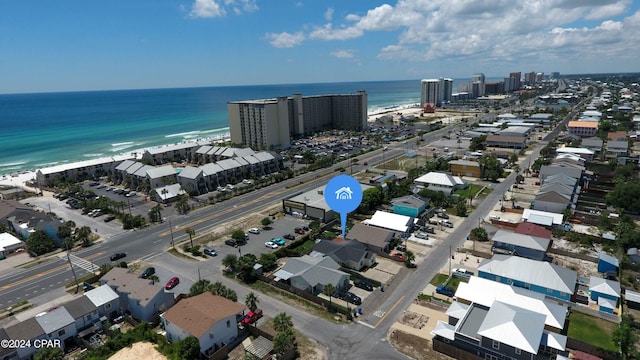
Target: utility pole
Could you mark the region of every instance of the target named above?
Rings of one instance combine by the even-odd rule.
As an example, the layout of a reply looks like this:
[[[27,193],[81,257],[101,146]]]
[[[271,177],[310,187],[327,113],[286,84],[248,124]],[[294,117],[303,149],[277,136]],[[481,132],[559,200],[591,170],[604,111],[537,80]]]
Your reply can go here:
[[[449,276],[451,273],[451,268],[452,252],[452,246],[450,245],[449,263]]]
[[[171,246],[174,247],[174,238],[172,228],[171,220],[170,219],[168,220],[169,224],[171,237]]]
[[[198,282],[202,281],[201,280],[201,277],[200,270],[198,267]]]
[[[77,294],[79,289],[79,285],[77,277],[75,271],[73,267],[73,265],[70,259],[69,252],[69,250],[67,253],[67,257],[69,264],[71,268],[72,274],[73,274],[76,285],[76,291],[75,293]]]

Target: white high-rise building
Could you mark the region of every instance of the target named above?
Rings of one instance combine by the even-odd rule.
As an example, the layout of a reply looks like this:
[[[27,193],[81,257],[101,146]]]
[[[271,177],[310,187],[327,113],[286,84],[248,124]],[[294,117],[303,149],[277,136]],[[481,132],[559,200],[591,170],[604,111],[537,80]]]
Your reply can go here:
[[[421,106],[423,109],[426,104],[432,104],[439,105],[438,102],[440,94],[440,90],[439,89],[440,85],[438,79],[423,79],[421,82]]]
[[[472,92],[474,97],[484,96],[485,94],[485,75],[482,73],[477,73],[472,75],[471,79],[471,83],[474,84],[478,84],[476,85],[471,85],[472,90],[473,89],[477,89],[478,90]]]
[[[449,78],[440,78],[439,81],[439,99],[441,104],[451,102],[453,86],[453,79]]]

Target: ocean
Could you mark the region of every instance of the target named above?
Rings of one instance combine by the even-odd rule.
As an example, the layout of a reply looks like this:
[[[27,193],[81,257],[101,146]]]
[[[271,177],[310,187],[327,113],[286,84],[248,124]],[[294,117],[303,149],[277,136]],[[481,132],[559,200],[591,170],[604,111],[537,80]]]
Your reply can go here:
[[[420,102],[420,80],[415,80],[330,83],[214,87],[45,93],[15,94],[0,95],[0,175],[31,171],[60,164],[127,153],[140,149],[192,140],[208,138],[220,138],[229,133],[226,102],[287,96],[299,93],[303,95],[344,94],[365,90],[368,95],[369,112],[374,112],[386,107],[403,106]]]

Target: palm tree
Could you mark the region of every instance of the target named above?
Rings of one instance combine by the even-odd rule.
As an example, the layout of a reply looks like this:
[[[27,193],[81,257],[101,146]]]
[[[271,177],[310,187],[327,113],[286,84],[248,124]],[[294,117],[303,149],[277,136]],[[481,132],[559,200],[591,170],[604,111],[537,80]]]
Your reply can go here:
[[[245,303],[247,307],[248,307],[250,311],[255,312],[257,309],[257,305],[259,301],[257,294],[256,296],[253,292],[249,292],[251,293],[248,293],[245,299]]]
[[[183,231],[185,231],[185,233],[189,235],[190,243],[191,248],[193,248],[193,244],[192,237],[195,236],[195,230],[194,230],[190,228],[187,228]]]
[[[334,285],[330,283],[327,284],[323,286],[323,293],[327,296],[329,297],[330,304],[331,306],[332,300],[332,296],[334,293],[336,289]]]
[[[87,226],[83,226],[76,231],[76,237],[77,239],[82,241],[83,245],[84,246],[88,246],[90,238],[90,236],[92,233],[91,228]]]
[[[280,312],[282,313],[277,314],[272,320],[274,328],[277,332],[281,332],[293,328],[293,324],[292,321],[291,316],[284,312]]]
[[[166,199],[166,195],[170,192],[165,188],[164,187],[161,191],[162,199],[163,203],[166,203],[167,197]]]
[[[226,267],[229,270],[233,271],[237,268],[238,262],[238,257],[233,254],[229,254],[224,257],[222,261],[222,265]]]
[[[154,285],[160,281],[157,275],[154,274],[154,275],[149,276],[147,279],[152,281],[153,286]]]

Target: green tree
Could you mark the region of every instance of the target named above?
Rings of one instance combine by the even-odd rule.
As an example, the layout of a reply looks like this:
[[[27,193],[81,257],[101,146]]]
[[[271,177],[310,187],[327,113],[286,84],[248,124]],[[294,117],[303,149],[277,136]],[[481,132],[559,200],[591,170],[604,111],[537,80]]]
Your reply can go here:
[[[190,207],[188,201],[188,196],[186,195],[181,195],[176,203],[175,207],[177,212],[180,214],[185,214],[190,211]]]
[[[83,226],[77,230],[76,233],[76,238],[77,240],[82,242],[83,246],[88,246],[90,243],[92,232],[91,228],[88,226]]]
[[[190,241],[190,247],[193,248],[193,236],[195,236],[195,230],[194,230],[191,228],[188,228],[184,229],[185,233],[188,234]]]
[[[55,240],[49,237],[44,231],[40,230],[36,230],[27,238],[25,242],[28,250],[38,255],[44,254],[54,250],[57,246]]]
[[[455,211],[457,216],[465,217],[467,216],[467,212],[466,201],[463,199],[462,199],[456,203],[455,207]]]
[[[236,270],[238,266],[238,258],[236,255],[232,254],[228,254],[223,258],[222,263],[222,264],[226,269],[230,271],[236,271]]]
[[[237,229],[239,230],[234,230],[231,235],[232,238],[237,242],[241,242],[245,241],[245,234],[243,230]]]
[[[358,211],[365,214],[370,212],[378,206],[382,204],[384,200],[384,195],[381,186],[375,186],[377,187],[370,188],[363,191],[362,196],[362,200],[359,206]]]
[[[152,281],[152,285],[153,283],[154,285],[160,281],[158,276],[154,274],[152,275],[150,275],[147,279]]]
[[[64,353],[61,348],[55,347],[43,347],[38,349],[34,355],[34,360],[64,360]]]
[[[472,229],[470,233],[470,239],[476,241],[488,241],[488,234],[485,228],[479,227],[475,227],[477,228]]]
[[[294,345],[295,341],[295,334],[291,328],[288,328],[284,330],[277,332],[273,339],[274,352],[280,356],[284,354]]]
[[[261,220],[261,225],[262,223],[263,227],[265,227],[269,226],[272,222],[270,218],[269,217],[265,217]]]
[[[210,281],[205,279],[201,279],[197,281],[191,286],[191,287],[189,291],[189,296],[193,296],[201,294],[208,291],[211,291],[212,287],[212,285]]]
[[[259,264],[263,265],[265,271],[270,271],[276,268],[277,264],[277,256],[273,253],[262,253],[259,258],[258,261]]]
[[[517,162],[519,159],[518,154],[514,152],[509,155],[509,161],[513,164],[517,163]]]
[[[245,300],[245,304],[250,311],[255,312],[257,309],[259,300],[257,295],[253,292],[250,292],[246,295]]]
[[[323,286],[323,294],[329,297],[330,305],[331,303],[332,297],[335,292],[336,289],[334,285],[330,283],[328,283]]]
[[[484,143],[485,143],[487,137],[486,135],[482,135],[482,136],[475,137],[471,139],[469,149],[471,151],[483,150],[485,147]]]
[[[479,162],[483,168],[483,177],[488,180],[495,182],[498,178],[502,177],[503,171],[500,163],[497,158],[494,154],[485,154],[480,158]]]
[[[161,213],[163,207],[158,204],[151,208],[148,214],[150,222],[160,222],[162,221],[162,217]]]
[[[189,336],[182,340],[176,341],[173,345],[176,359],[198,359],[200,356],[200,347],[199,342],[197,338],[193,336]]]
[[[408,250],[407,250],[404,255],[405,257],[405,264],[407,267],[411,267],[416,257],[414,253],[412,251]]]
[[[516,177],[516,183],[519,184],[523,183],[524,181],[525,180],[523,175],[519,174]]]
[[[636,356],[635,344],[638,340],[638,336],[633,326],[634,321],[632,315],[623,315],[622,320],[614,330],[612,336],[614,344],[619,348],[623,360],[630,359],[636,359],[635,354]]]
[[[617,182],[613,190],[605,197],[606,203],[620,209],[630,212],[636,212],[640,211],[640,182],[636,180],[637,181]]]
[[[291,316],[284,312],[280,312],[272,319],[274,330],[275,328],[276,332],[280,332],[293,328],[293,324],[292,321]]]
[[[257,262],[256,256],[252,254],[246,254],[241,256],[238,260],[237,270],[237,274],[240,279],[246,282],[250,282],[255,280],[255,271],[254,267]]]

